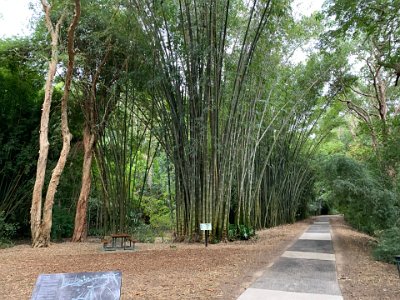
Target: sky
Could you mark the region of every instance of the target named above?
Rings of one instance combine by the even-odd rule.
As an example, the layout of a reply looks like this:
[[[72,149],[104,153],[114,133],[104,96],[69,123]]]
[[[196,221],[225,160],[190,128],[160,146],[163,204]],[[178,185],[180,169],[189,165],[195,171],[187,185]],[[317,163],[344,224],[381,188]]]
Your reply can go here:
[[[0,38],[29,35],[32,30],[30,28],[29,23],[33,13],[30,9],[30,4],[33,3],[39,6],[40,0],[0,0]],[[320,9],[323,2],[323,0],[294,0],[292,7],[296,15],[310,15],[314,11]]]
[[[314,12],[321,9],[324,0],[294,0],[292,6],[292,7],[295,17],[298,17],[298,19],[300,15],[309,16]]]
[[[31,2],[35,2],[39,3],[39,0],[0,0],[0,38],[15,36],[22,36],[27,35],[31,32],[29,22],[32,16],[33,12],[29,8]]]

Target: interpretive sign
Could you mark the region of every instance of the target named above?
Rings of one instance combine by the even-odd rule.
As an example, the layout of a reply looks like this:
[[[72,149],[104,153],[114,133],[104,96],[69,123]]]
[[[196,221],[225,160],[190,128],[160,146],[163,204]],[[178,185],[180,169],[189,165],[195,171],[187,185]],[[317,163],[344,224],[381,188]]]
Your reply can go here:
[[[200,230],[205,231],[205,245],[207,248],[208,244],[208,241],[209,231],[212,230],[212,224],[210,223],[200,223]]]
[[[111,271],[109,272],[94,272],[72,273],[40,274],[37,280],[35,288],[33,292],[31,300],[59,300],[63,299],[108,300],[120,300],[122,272],[118,271]]]
[[[200,223],[200,230],[212,230],[212,227],[211,223]]]

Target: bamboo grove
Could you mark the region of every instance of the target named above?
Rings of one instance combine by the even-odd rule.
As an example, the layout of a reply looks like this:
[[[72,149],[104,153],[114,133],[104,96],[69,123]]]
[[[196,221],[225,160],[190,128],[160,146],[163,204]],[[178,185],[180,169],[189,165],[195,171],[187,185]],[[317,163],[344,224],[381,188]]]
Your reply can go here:
[[[323,73],[316,82],[306,82],[292,90],[283,90],[282,85],[288,87],[291,79],[295,80],[282,66],[285,59],[284,48],[289,46],[281,41],[284,34],[282,29],[288,7],[286,1],[257,1],[247,4],[238,1],[175,1],[169,2],[135,1],[139,21],[152,51],[149,59],[155,67],[153,71],[151,110],[147,112],[147,119],[154,118],[158,120],[155,131],[161,144],[173,163],[175,172],[176,234],[178,239],[201,240],[200,223],[212,223],[212,236],[215,241],[226,239],[230,225],[260,228],[294,221],[309,200],[313,179],[307,159],[314,147],[307,142],[318,115],[313,109],[318,96],[317,87],[327,75]]]

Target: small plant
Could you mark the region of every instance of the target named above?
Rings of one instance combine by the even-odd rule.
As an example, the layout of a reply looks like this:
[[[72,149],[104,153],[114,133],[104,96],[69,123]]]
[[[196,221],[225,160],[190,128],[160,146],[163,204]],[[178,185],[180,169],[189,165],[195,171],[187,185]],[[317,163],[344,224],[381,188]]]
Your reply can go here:
[[[238,225],[230,224],[228,228],[228,238],[230,241],[239,240],[237,239],[243,240],[247,240],[254,236],[255,236],[255,232],[253,228],[242,224]]]
[[[233,241],[237,239],[237,229],[236,225],[233,224],[229,224],[228,229],[228,239],[229,241]]]
[[[104,232],[103,229],[99,228],[90,228],[89,226],[88,235],[89,236],[96,237],[100,237],[104,236]]]
[[[150,223],[152,230],[153,228],[154,233],[163,238],[164,238],[165,233],[170,231],[172,227],[171,221],[169,215],[153,215],[150,219]]]
[[[13,245],[11,238],[15,235],[17,228],[16,224],[8,223],[6,221],[4,216],[4,212],[0,212],[0,248],[3,248],[8,247]]]

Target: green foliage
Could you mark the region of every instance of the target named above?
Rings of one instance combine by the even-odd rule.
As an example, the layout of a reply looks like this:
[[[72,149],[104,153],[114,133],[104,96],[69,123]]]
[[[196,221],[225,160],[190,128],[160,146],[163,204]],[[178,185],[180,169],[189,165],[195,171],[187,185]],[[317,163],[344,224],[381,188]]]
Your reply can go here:
[[[2,146],[0,149],[0,171],[6,176],[15,176],[20,170],[25,174],[29,172],[34,165],[34,158],[37,152],[34,141],[38,138],[37,131],[40,113],[40,104],[39,99],[42,80],[39,73],[29,61],[27,56],[31,55],[31,46],[28,41],[20,40],[8,40],[4,41],[0,40],[0,143]]]
[[[341,37],[350,37],[354,38],[363,34],[369,37],[364,40],[364,44],[374,39],[379,45],[379,50],[382,60],[382,64],[390,68],[395,68],[395,64],[397,63],[400,55],[400,49],[399,40],[394,37],[399,36],[400,28],[396,13],[400,10],[400,2],[391,0],[373,0],[369,1],[355,0],[329,0],[327,3],[327,16],[331,21],[333,16],[336,23],[335,29],[331,31],[331,38],[337,39]]]
[[[395,255],[400,255],[400,227],[393,227],[386,230],[381,233],[378,240],[379,241],[378,246],[374,249],[373,254],[376,259],[388,262],[393,263]]]
[[[168,214],[160,214],[154,213],[149,216],[143,213],[137,213],[131,212],[128,219],[129,227],[129,231],[133,236],[137,240],[141,242],[148,243],[153,243],[156,237],[164,237],[165,233],[171,230],[171,221]],[[154,200],[146,196],[146,202]]]
[[[11,238],[15,235],[17,228],[16,224],[8,223],[6,221],[3,211],[0,211],[0,248],[11,246],[12,244]]]
[[[40,115],[40,107],[41,91],[44,80],[41,73],[40,62],[33,60],[34,46],[30,41],[23,39],[0,40],[0,157],[0,211],[4,211],[4,217],[9,221],[18,223],[21,228],[28,228],[29,200],[32,189],[36,158],[38,151],[38,127]]]
[[[228,237],[229,241],[231,241],[236,240],[237,226],[233,224],[229,224],[228,229]]]
[[[142,208],[143,214],[149,218],[149,222],[154,232],[162,236],[164,232],[171,230],[173,225],[171,220],[169,207],[166,205],[166,201],[163,199],[157,199],[150,196],[143,196],[141,206],[142,204]]]
[[[172,226],[171,219],[169,215],[169,213],[162,215],[154,215],[150,220],[151,227],[153,228],[156,233],[160,236],[164,236],[164,233],[170,230],[171,230]]]
[[[346,218],[354,227],[367,233],[372,234],[376,231],[390,228],[395,222],[398,210],[396,203],[398,203],[398,197],[395,192],[385,188],[379,177],[372,172],[363,165],[350,158],[343,156],[334,156],[326,162],[323,177],[326,190],[324,195],[325,199],[338,205],[340,211],[344,213]]]
[[[248,240],[254,236],[255,236],[255,231],[252,227],[241,224],[237,226],[238,225],[233,224],[229,224],[228,231],[228,238],[230,241],[239,240]]]
[[[63,238],[71,237],[73,232],[74,220],[74,216],[72,212],[68,209],[63,207],[55,206],[54,205],[53,212],[53,221],[51,234],[51,238],[54,240],[60,240]]]
[[[143,223],[140,223],[140,224],[131,229],[130,232],[133,236],[134,238],[140,242],[147,243],[154,243],[156,235],[154,230],[151,225]]]
[[[310,202],[308,208],[309,215],[318,215],[320,214],[325,215],[330,214],[334,214],[337,212],[332,206],[330,202],[322,199],[323,198],[319,198],[314,201]]]
[[[149,196],[142,196],[141,208],[142,212],[138,213],[131,212],[129,216],[129,232],[133,235],[135,239],[139,240],[140,242],[153,243],[156,237],[164,237],[165,233],[170,231],[173,225],[170,214],[171,213],[166,203],[163,199],[159,199]]]
[[[296,22],[290,15],[290,1],[274,1],[263,31],[256,34],[256,22],[261,16],[262,0],[257,6],[247,33],[243,31],[247,23],[248,5],[242,1],[208,1],[192,5],[170,1],[157,1],[141,10],[142,1],[122,2],[118,5],[111,1],[100,0],[81,3],[86,14],[78,26],[75,44],[77,49],[75,83],[71,90],[70,121],[73,137],[71,154],[58,189],[58,205],[54,209],[52,238],[69,237],[72,231],[73,215],[70,209],[77,198],[82,164],[81,145],[82,125],[94,113],[92,128],[97,134],[95,179],[89,205],[89,232],[97,232],[128,224],[137,239],[148,242],[172,229],[175,220],[187,222],[176,228],[194,229],[204,207],[228,207],[237,214],[228,229],[228,239],[247,239],[254,235],[254,228],[272,226],[319,212],[322,206],[329,210],[338,207],[355,227],[370,233],[390,228],[399,213],[399,192],[392,189],[379,171],[379,164],[392,167],[389,171],[399,174],[399,118],[392,117],[394,105],[389,105],[388,126],[392,127],[386,144],[379,149],[381,157],[377,160],[368,140],[369,127],[355,122],[350,130],[343,129],[349,122],[343,116],[343,104],[337,100],[332,103],[330,97],[345,92],[357,106],[371,108],[376,104],[366,104],[362,96],[355,97],[348,87],[355,87],[363,93],[370,94],[365,82],[372,79],[362,75],[352,75],[348,58],[356,53],[368,61],[370,48],[354,46],[370,40],[379,42],[380,64],[391,73],[399,56],[399,23],[397,19],[398,1],[327,0],[327,22],[336,22],[335,31],[325,35],[333,41],[326,44],[324,55],[308,52],[308,62],[292,65],[289,57],[302,45],[309,44],[319,33],[324,31],[321,15],[316,14]],[[44,78],[43,59],[49,50],[48,36],[42,20],[33,42],[18,40],[0,41],[0,180],[0,209],[5,211],[5,221],[27,215],[37,153],[38,128]],[[374,168],[344,157],[329,158],[317,183],[318,200],[313,202],[315,175],[310,163],[317,145],[325,135],[327,140],[320,149],[323,155],[343,153],[361,161],[367,157],[375,162]],[[49,169],[60,151],[59,103],[63,84],[58,84],[53,95],[50,141],[53,150],[49,154]],[[399,94],[388,89],[387,98],[395,104]],[[77,112],[81,106],[96,107],[92,113]],[[83,105],[83,100],[92,95],[96,96],[93,105]],[[228,197],[214,198],[208,206],[208,195],[222,194]],[[63,1],[52,8],[59,15],[64,5]],[[226,228],[219,228],[213,241],[218,241]],[[340,40],[344,36],[358,37],[356,42]],[[33,53],[32,44],[43,49],[43,53]],[[251,40],[259,34],[259,42],[251,45]],[[189,18],[198,18],[201,22],[189,22]],[[176,167],[170,173],[170,159]],[[225,7],[229,2],[230,8],[225,17]],[[208,10],[206,3],[213,4],[213,9]],[[215,37],[208,30],[219,32]],[[331,89],[326,93],[327,82]]]

